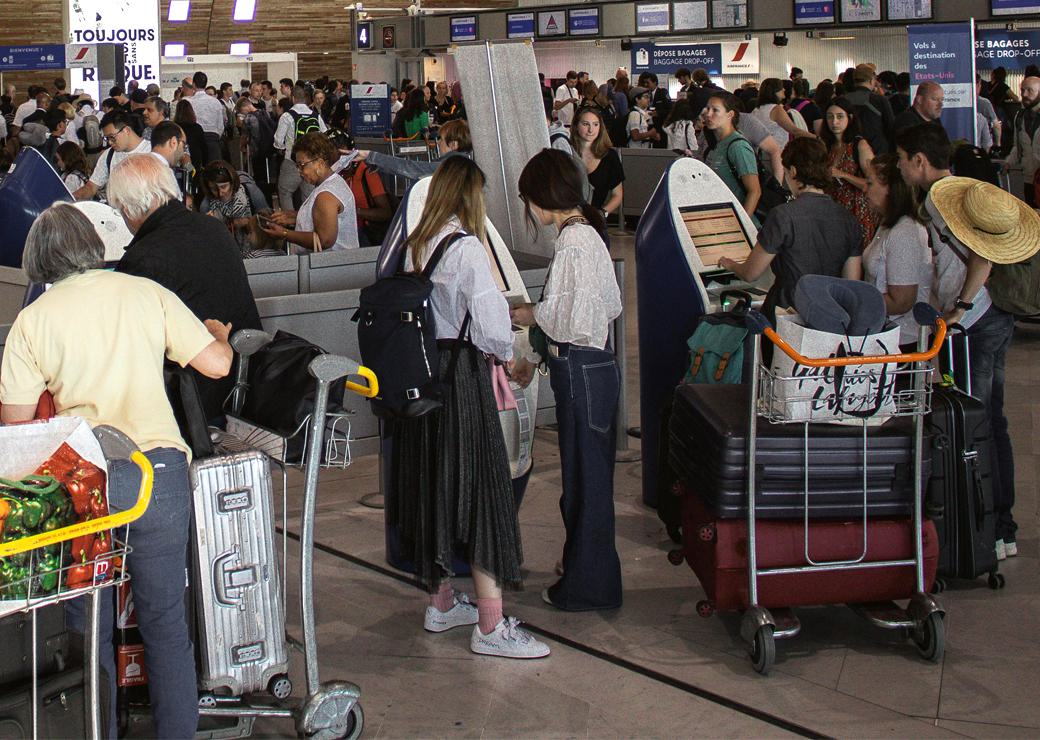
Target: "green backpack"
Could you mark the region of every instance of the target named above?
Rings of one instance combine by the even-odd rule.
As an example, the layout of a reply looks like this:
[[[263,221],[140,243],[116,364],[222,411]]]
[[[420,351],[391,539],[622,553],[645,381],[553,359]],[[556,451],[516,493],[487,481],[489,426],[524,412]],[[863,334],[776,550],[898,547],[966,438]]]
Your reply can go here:
[[[685,383],[710,384],[739,384],[745,380],[745,344],[749,331],[745,324],[743,314],[725,312],[705,315],[700,321],[695,331],[687,342],[690,352],[690,364],[684,379]]]
[[[1011,264],[993,264],[986,287],[994,304],[1000,309],[1019,316],[1029,316],[1040,314],[1040,251],[1023,262]]]

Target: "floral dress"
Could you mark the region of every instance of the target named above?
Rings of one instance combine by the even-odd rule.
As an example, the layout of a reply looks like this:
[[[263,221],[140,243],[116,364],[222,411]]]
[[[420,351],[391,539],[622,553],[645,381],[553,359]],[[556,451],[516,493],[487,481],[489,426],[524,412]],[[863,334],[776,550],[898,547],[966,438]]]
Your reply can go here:
[[[828,193],[835,201],[850,211],[860,224],[863,232],[862,244],[864,248],[872,241],[880,222],[880,214],[871,207],[865,193],[847,181],[833,182]],[[830,154],[832,166],[855,177],[864,178],[865,174],[857,162],[853,147],[858,145],[858,141],[854,143],[846,143],[837,153],[832,149]]]

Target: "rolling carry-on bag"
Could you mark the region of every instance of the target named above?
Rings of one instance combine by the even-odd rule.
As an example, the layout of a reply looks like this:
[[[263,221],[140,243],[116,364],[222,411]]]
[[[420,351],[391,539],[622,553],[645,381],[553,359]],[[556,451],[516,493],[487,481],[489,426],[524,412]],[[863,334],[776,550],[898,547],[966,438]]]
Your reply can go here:
[[[284,605],[274,544],[274,521],[270,464],[266,454],[253,451],[230,455],[221,455],[192,462],[191,471],[195,526],[194,563],[200,661],[199,684],[205,690],[228,690],[236,697],[266,689],[280,699],[288,696],[292,687],[285,675],[288,665],[284,623]]]
[[[939,543],[939,574],[940,578],[973,579],[988,573],[991,588],[1001,588],[1004,582],[1003,576],[997,573],[998,565],[995,549],[995,527],[992,484],[990,423],[983,402],[953,387],[935,387],[932,398],[932,411],[927,420],[931,436],[932,475],[927,488],[926,511],[936,526]],[[940,588],[945,584],[941,579],[938,584]]]
[[[992,469],[992,429],[983,402],[972,396],[969,337],[961,325],[955,323],[949,327],[946,353],[941,364],[946,383],[933,389],[932,413],[926,419],[926,427],[931,435],[930,453],[934,470],[926,492],[926,513],[935,523],[938,532],[940,549],[937,590],[944,589],[947,579],[973,579],[988,573],[988,585],[994,589],[1004,587],[1004,576],[999,574],[995,548],[994,475]]]
[[[858,518],[864,505],[863,480],[864,450],[863,430],[859,425],[809,424],[807,442],[802,424],[773,424],[760,417],[757,421],[756,474],[756,513],[763,519],[802,519],[804,511],[805,468],[808,468],[810,518]],[[746,478],[749,390],[747,385],[685,385],[677,388],[670,423],[669,455],[677,477],[719,518],[745,517],[747,496]],[[913,501],[913,426],[911,420],[897,418],[868,431],[866,458],[867,474],[867,507],[870,517],[910,517]],[[922,477],[929,475],[925,464]]]
[[[745,609],[749,605],[748,542],[746,519],[719,519],[695,494],[684,490],[682,494],[683,510],[683,555],[700,582],[707,596],[707,602],[698,604],[698,610],[704,617],[716,610],[724,611]],[[852,570],[842,570],[761,576],[758,581],[760,605],[769,608],[887,601],[911,597],[916,592],[914,567],[893,566]],[[776,568],[806,565],[804,523],[800,520],[758,520],[756,533],[758,568]],[[846,520],[822,520],[809,522],[809,555],[816,561],[851,560],[860,556],[863,546],[863,520],[859,518]],[[913,521],[908,518],[870,519],[867,525],[867,562],[913,558]],[[934,526],[926,520],[923,530],[926,588],[930,588],[935,576],[938,547]]]

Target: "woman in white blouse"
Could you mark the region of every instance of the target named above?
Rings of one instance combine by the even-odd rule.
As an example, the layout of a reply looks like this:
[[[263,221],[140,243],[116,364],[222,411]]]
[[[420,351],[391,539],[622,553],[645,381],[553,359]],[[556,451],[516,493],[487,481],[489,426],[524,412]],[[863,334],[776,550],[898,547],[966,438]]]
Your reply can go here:
[[[513,324],[534,327],[536,351],[515,363],[512,376],[522,384],[529,382],[536,362],[546,361],[556,402],[563,485],[561,506],[566,532],[561,578],[541,595],[546,602],[561,609],[574,611],[617,608],[622,602],[621,570],[614,539],[613,478],[615,455],[615,416],[619,398],[620,376],[616,359],[607,346],[609,325],[623,310],[609,252],[597,231],[604,226],[599,212],[583,200],[580,176],[571,158],[557,150],[545,149],[530,160],[519,178],[519,192],[533,225],[555,226],[558,231],[554,256],[540,303],[512,309]],[[546,339],[543,347],[537,339],[539,331]]]
[[[285,210],[276,211],[267,221],[261,221],[261,228],[269,235],[306,250],[341,250],[359,247],[355,201],[349,184],[331,168],[341,157],[324,133],[313,132],[296,139],[292,152],[300,177],[315,188],[296,212]]]
[[[405,269],[418,272],[439,254],[429,276],[433,285],[430,299],[439,351],[439,375],[443,385],[442,407],[417,418],[395,420],[392,425],[392,474],[386,502],[387,522],[400,528],[405,549],[413,555],[418,579],[431,593],[423,625],[428,632],[442,632],[454,627],[474,625],[469,647],[475,653],[513,658],[540,658],[549,654],[549,647],[519,627],[518,619],[502,615],[502,587],[520,587],[522,551],[508,459],[491,378],[496,363],[512,361],[514,336],[506,300],[494,281],[485,245],[484,175],[473,161],[463,156],[444,159],[433,176],[421,219],[406,243]],[[456,547],[464,549],[471,565],[477,598],[475,608],[467,596],[451,589],[450,570]]]

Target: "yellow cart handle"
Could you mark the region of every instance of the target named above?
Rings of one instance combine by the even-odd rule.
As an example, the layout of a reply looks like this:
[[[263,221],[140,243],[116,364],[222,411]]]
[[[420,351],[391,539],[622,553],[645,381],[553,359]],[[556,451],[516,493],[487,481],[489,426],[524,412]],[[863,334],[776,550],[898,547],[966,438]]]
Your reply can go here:
[[[150,504],[154,474],[151,463],[142,452],[135,450],[130,454],[130,460],[137,465],[141,472],[141,481],[137,500],[133,507],[127,510],[96,519],[81,522],[47,532],[29,536],[13,541],[0,544],[0,558],[22,553],[38,548],[72,540],[77,537],[93,534],[112,529],[134,522],[144,514]]]
[[[364,366],[359,365],[357,370],[354,374],[363,377],[367,382],[367,387],[348,380],[345,385],[347,389],[366,398],[373,398],[378,395],[379,387],[377,378],[374,372],[370,369]]]

